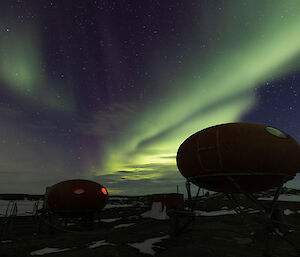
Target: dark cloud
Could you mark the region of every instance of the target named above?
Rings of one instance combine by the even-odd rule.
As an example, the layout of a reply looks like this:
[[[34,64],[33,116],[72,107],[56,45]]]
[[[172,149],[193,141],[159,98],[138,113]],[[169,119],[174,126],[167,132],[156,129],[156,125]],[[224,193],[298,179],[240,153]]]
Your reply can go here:
[[[148,164],[130,165],[126,165],[126,167],[132,169],[136,169],[140,172],[144,170],[144,171],[155,170],[177,170],[176,164],[162,163],[148,163]]]
[[[183,188],[185,188],[185,180],[180,173],[176,170],[174,165],[150,164],[146,165],[139,166],[138,171],[129,173],[124,173],[120,172],[111,174],[99,175],[95,177],[95,180],[104,185],[108,188],[122,192],[128,192],[128,188],[130,188],[130,195],[140,194],[138,192],[144,192],[144,194],[161,193],[167,193],[176,192],[176,185],[179,185],[183,194]],[[141,169],[143,168],[147,167],[147,169]],[[148,168],[151,167],[151,170]]]

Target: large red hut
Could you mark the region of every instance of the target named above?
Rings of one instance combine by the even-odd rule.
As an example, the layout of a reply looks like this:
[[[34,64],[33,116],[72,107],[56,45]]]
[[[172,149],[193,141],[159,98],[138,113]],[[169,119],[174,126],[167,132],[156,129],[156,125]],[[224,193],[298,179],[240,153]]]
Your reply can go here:
[[[207,128],[194,134],[184,141],[179,148],[177,155],[177,165],[179,170],[183,176],[196,185],[209,190],[221,192],[234,193],[239,192],[238,186],[247,192],[257,192],[273,188],[294,177],[300,170],[300,148],[297,142],[289,135],[275,128],[266,125],[250,123],[228,123]],[[236,183],[232,184],[232,178]]]

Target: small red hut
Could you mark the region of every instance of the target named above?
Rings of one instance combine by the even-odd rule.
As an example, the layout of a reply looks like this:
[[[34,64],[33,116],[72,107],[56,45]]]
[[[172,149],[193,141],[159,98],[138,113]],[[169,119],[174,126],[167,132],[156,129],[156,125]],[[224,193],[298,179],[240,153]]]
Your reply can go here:
[[[106,188],[99,184],[93,181],[86,180],[80,179],[75,179],[73,180],[69,180],[58,183],[48,188],[45,195],[45,208],[55,212],[92,212],[99,211],[104,208],[107,202],[109,197]]]
[[[151,209],[153,201],[154,202],[161,202],[162,208],[161,212],[162,211],[163,211],[165,207],[167,212],[168,211],[172,209],[177,210],[183,210],[184,208],[184,196],[183,194],[173,193],[167,193],[165,194],[154,194],[149,196],[148,201],[148,208]]]

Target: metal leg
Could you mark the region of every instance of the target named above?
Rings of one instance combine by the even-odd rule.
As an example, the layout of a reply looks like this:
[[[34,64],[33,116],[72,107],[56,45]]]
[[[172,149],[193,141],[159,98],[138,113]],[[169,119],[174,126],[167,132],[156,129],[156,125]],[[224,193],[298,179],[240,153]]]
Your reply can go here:
[[[191,191],[191,185],[189,180],[186,181],[186,186],[188,198],[187,203],[188,203],[189,211],[180,211],[172,210],[174,211],[169,211],[170,221],[170,234],[173,236],[177,236],[181,234],[187,227],[193,223],[195,219],[193,211],[195,207],[200,191],[201,188],[199,186],[197,192],[196,197],[193,201]]]
[[[186,187],[188,196],[188,200],[191,201],[192,200],[190,188],[190,183],[187,179],[186,183]]]
[[[195,198],[193,202],[192,201],[192,206],[191,211],[194,211],[194,209],[196,206],[197,200],[199,195],[200,189],[200,187],[198,187],[198,190]]]
[[[192,199],[190,186],[191,186],[189,181],[187,179],[186,184],[186,186],[188,198],[187,203],[189,209],[193,208],[192,207]]]
[[[265,205],[260,202],[255,198],[253,194],[248,192],[244,191],[234,179],[230,176],[228,176],[228,178],[236,187],[240,191],[251,200],[261,209],[261,213],[266,220],[267,224],[267,229],[268,233],[272,233],[276,231],[276,227],[280,232],[285,233],[285,227],[286,225],[283,218],[284,216],[282,212],[278,207],[278,199],[280,194],[282,190],[283,185],[285,181],[285,178],[283,178],[281,185],[276,189],[271,205]]]
[[[260,208],[262,214],[265,214],[267,209],[269,209],[265,206],[254,197],[253,194],[246,191],[242,189],[238,183],[236,183],[236,182],[231,176],[227,176],[227,177],[234,185],[237,189],[251,200]]]
[[[235,194],[225,194],[228,199],[233,203],[235,208],[234,209],[237,214],[244,214],[244,212],[241,208],[240,205],[237,200],[235,196],[233,195]]]
[[[274,211],[274,209],[277,205],[279,196],[282,190],[283,184],[283,182],[277,189],[275,193],[274,197],[272,201],[271,207],[268,214],[270,218],[271,218]]]

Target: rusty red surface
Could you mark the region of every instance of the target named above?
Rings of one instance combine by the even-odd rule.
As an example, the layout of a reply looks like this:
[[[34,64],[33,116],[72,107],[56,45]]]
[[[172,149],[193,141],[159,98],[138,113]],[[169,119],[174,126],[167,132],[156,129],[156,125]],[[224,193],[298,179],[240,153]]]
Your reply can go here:
[[[244,190],[251,192],[256,192],[266,190],[280,185],[283,177],[275,174],[286,174],[293,178],[300,169],[300,148],[297,142],[290,136],[279,130],[271,128],[266,125],[251,123],[228,123],[207,128],[194,134],[184,141],[178,149],[177,158],[177,167],[184,177],[189,178],[197,176],[212,175],[211,177],[202,177],[192,182],[195,184],[209,190],[220,192],[238,192],[235,186],[227,179],[226,174],[233,174],[233,178],[241,185]],[[261,175],[262,173],[267,175]]]
[[[97,211],[102,209],[105,205],[109,197],[106,189],[101,185],[93,181],[77,179],[75,180],[69,180],[58,183],[50,187],[46,193],[45,200],[48,204],[48,208],[55,211],[79,211],[77,212],[86,211]],[[106,194],[102,193],[106,191]]]

